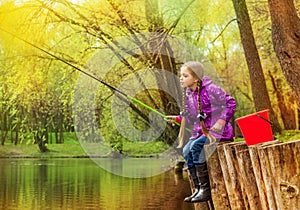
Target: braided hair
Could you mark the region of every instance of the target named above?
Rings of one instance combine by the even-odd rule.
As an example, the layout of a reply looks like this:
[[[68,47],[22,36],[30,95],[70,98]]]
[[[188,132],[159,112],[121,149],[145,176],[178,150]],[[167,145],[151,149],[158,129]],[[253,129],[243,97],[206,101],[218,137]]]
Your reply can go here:
[[[182,116],[180,129],[178,137],[179,141],[179,146],[178,144],[177,148],[181,148],[183,146],[184,142],[185,133],[186,121],[186,88],[183,88],[182,95],[182,109],[180,115]]]
[[[200,120],[200,124],[202,129],[203,134],[206,136],[208,136],[209,133],[204,122],[205,117],[206,117],[204,112],[202,110],[201,93],[201,89],[202,81],[201,79],[198,83],[198,114],[197,118]]]

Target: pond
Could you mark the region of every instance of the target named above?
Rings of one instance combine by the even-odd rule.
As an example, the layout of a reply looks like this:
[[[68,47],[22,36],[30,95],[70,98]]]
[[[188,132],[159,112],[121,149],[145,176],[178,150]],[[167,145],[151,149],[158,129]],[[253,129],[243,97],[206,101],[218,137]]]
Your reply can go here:
[[[133,178],[117,175],[105,170],[89,158],[74,159],[68,158],[56,159],[0,159],[0,209],[8,210],[62,209],[95,209],[112,210],[116,209],[121,210],[146,210],[150,209],[157,210],[190,210],[194,209],[193,204],[184,203],[182,199],[190,194],[189,182],[186,173],[176,173],[172,170],[168,170],[156,175],[142,178]]]

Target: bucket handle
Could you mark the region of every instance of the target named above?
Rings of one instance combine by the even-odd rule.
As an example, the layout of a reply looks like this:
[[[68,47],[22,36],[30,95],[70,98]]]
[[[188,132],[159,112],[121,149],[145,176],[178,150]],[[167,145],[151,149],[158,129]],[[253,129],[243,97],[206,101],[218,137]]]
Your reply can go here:
[[[270,124],[272,127],[273,123],[271,121],[264,117],[256,113],[256,116],[264,120]]]

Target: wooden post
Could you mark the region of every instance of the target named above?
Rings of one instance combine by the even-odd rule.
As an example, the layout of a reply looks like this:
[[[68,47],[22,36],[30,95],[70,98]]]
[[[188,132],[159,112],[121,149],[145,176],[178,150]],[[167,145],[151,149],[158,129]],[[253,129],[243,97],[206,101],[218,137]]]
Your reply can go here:
[[[267,200],[271,202],[272,201],[275,208],[273,209],[282,209],[286,210],[293,209],[299,209],[300,205],[300,196],[299,192],[300,186],[300,140],[285,143],[277,144],[264,147],[258,149],[258,152],[261,163],[265,163],[264,167],[261,168],[266,168],[263,173],[267,191]],[[269,175],[270,179],[265,178]]]
[[[219,145],[217,148],[219,159],[223,174],[225,185],[227,192],[231,209],[240,209],[238,210],[245,209],[245,208],[240,184],[238,180],[237,164],[236,155],[233,148],[233,145],[238,144],[244,144],[244,142],[239,142],[237,143],[231,143]]]
[[[204,149],[206,155],[211,187],[212,199],[215,209],[227,210],[236,209],[245,209],[254,210],[258,209],[265,210],[288,210],[292,209],[298,210],[300,206],[300,140],[284,143],[277,141],[271,141],[256,145],[248,146],[243,142],[214,145],[205,145]],[[194,206],[198,209],[203,209],[199,206]]]
[[[204,210],[214,210],[212,209],[211,209],[209,205],[209,201],[205,202],[201,202],[195,203],[194,204],[195,209]]]
[[[250,147],[249,150],[249,152],[252,164],[253,170],[255,176],[257,187],[258,187],[259,197],[262,206],[262,210],[266,210],[270,209],[269,207],[269,203],[267,202],[266,187],[264,182],[262,173],[258,154],[257,147]]]
[[[217,151],[217,144],[210,144],[204,146],[204,150],[205,152],[208,169],[210,180],[211,191],[212,197],[212,202],[215,209],[229,210],[231,209],[226,189],[222,171]]]
[[[275,209],[276,209],[275,201],[274,201],[273,197],[269,188],[270,184],[265,185],[267,184],[265,183],[269,183],[271,178],[268,174],[268,172],[266,168],[266,159],[260,159],[259,153],[258,152],[259,148],[263,148],[265,146],[272,144],[276,144],[281,143],[278,141],[272,141],[264,143],[258,145],[254,145],[249,147],[249,152],[255,178],[257,187],[258,187],[258,192],[262,210]]]
[[[267,210],[266,208],[262,208],[262,206],[261,202],[259,198],[259,194],[253,169],[248,147],[246,145],[242,145],[242,147],[239,146],[235,148],[237,156],[238,163],[239,169],[239,181],[241,185],[243,190],[242,192],[245,205],[246,209],[253,209]]]

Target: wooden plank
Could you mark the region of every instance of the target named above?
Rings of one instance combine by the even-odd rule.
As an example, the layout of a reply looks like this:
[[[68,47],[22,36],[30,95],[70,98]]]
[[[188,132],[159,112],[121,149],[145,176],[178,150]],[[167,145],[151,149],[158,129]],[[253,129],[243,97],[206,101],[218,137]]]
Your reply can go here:
[[[213,209],[213,207],[216,209],[229,210],[231,209],[226,189],[222,171],[217,151],[217,144],[210,144],[204,146],[204,150],[205,152],[208,169],[210,180],[212,199],[213,204],[210,204],[210,209]]]
[[[245,142],[238,142],[236,143],[230,143],[221,145],[217,147],[218,154],[224,178],[225,185],[227,192],[231,208],[232,209],[236,209],[240,210],[242,209],[246,209],[243,200],[242,190],[238,179],[237,163],[236,156],[233,146],[236,144],[245,144]]]

